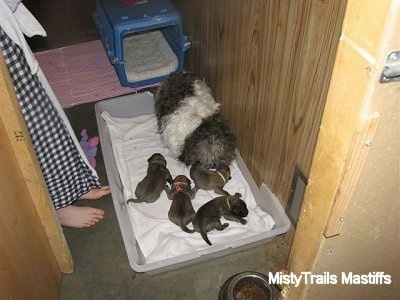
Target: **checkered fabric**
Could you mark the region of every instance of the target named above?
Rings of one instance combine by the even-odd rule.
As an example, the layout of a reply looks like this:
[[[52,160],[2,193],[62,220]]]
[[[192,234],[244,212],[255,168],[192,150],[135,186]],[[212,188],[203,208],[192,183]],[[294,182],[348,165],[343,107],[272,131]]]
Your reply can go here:
[[[69,205],[76,200],[83,194],[96,187],[100,187],[100,183],[98,179],[92,172],[83,160],[64,123],[51,101],[41,83],[37,75],[31,75],[29,66],[20,47],[12,41],[0,26],[0,46],[12,79],[15,91],[41,168],[46,184],[56,210]]]

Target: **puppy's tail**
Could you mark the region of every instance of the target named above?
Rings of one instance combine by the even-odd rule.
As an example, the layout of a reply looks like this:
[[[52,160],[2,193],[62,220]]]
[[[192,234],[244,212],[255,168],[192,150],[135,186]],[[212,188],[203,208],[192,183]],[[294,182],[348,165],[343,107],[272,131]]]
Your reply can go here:
[[[180,226],[183,231],[189,233],[194,233],[195,231],[196,230],[189,229],[186,225],[182,224],[180,225],[182,226]]]
[[[193,233],[195,232],[194,228],[193,230],[189,229],[183,221],[184,220],[179,220],[181,221],[179,227],[185,232],[189,233]]]
[[[127,204],[131,203],[130,202],[136,203],[140,203],[144,202],[140,199],[137,199],[131,198],[127,200]]]
[[[212,244],[208,238],[207,233],[207,232],[202,229],[201,228],[200,233],[201,235],[204,240],[207,244],[211,246]]]

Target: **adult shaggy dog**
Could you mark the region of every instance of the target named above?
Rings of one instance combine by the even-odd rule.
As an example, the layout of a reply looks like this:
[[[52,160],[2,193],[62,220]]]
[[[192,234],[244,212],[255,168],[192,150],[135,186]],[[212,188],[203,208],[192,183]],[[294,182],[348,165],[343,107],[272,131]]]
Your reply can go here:
[[[158,123],[158,127],[164,144],[169,149],[172,156],[189,166],[197,163],[207,168],[217,168],[221,165],[229,165],[235,159],[236,140],[235,136],[231,133],[229,127],[219,111],[220,104],[215,101],[208,86],[203,79],[191,74],[172,73],[167,81],[164,82],[155,95],[155,110]]]

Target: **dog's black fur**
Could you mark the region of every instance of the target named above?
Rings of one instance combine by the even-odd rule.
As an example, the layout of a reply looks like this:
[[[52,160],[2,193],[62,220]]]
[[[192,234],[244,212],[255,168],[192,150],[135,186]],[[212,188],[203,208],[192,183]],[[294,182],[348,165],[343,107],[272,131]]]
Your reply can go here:
[[[231,133],[229,128],[222,115],[218,113],[205,119],[200,126],[196,129],[185,139],[185,143],[180,156],[179,160],[183,162],[188,166],[197,163],[208,168],[218,168],[222,165],[230,165],[235,158],[236,140],[235,136]]]
[[[147,173],[145,177],[139,182],[136,188],[135,193],[137,199],[128,199],[127,203],[133,202],[136,203],[146,202],[147,203],[153,203],[159,198],[161,193],[164,189],[167,182],[172,183],[173,181],[172,177],[169,171],[166,167],[167,162],[162,154],[158,153],[154,153],[148,160],[148,164]]]
[[[217,113],[204,119],[200,125],[190,134],[185,138],[185,142],[178,160],[189,166],[197,163],[208,168],[217,168],[221,165],[229,165],[235,159],[236,137],[232,134],[226,121],[218,111]],[[175,110],[179,108],[180,102],[186,97],[194,96],[194,89],[193,85],[196,80],[203,80],[202,78],[192,74],[172,73],[167,81],[162,84],[155,96],[155,109],[159,130],[162,131],[162,123],[161,119],[165,116],[172,114]]]
[[[227,223],[221,224],[220,219],[222,215],[227,220],[239,222],[246,225],[247,221],[243,218],[248,215],[248,210],[245,202],[240,199],[241,195],[240,193],[236,193],[235,195],[218,197],[211,200],[199,208],[192,222],[195,231],[200,233],[207,244],[212,245],[206,233],[215,229],[221,231],[230,225]]]
[[[169,78],[162,85],[158,90],[155,96],[155,111],[158,123],[159,129],[161,129],[161,118],[174,112],[179,106],[180,102],[184,97],[188,96],[192,96],[194,93],[193,82],[199,78],[193,75],[189,74],[171,73]]]

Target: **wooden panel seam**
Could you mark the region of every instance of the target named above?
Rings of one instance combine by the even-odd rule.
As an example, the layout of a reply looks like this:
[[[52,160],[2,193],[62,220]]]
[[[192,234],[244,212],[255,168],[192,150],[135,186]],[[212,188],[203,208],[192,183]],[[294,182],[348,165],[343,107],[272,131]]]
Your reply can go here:
[[[357,183],[362,172],[363,166],[367,157],[372,141],[379,123],[380,117],[378,113],[375,113],[369,118],[361,122],[359,128],[355,133],[349,154],[347,156],[344,168],[338,188],[336,192],[328,221],[325,228],[324,235],[327,238],[338,235],[340,234],[347,214],[349,204],[356,187]]]

